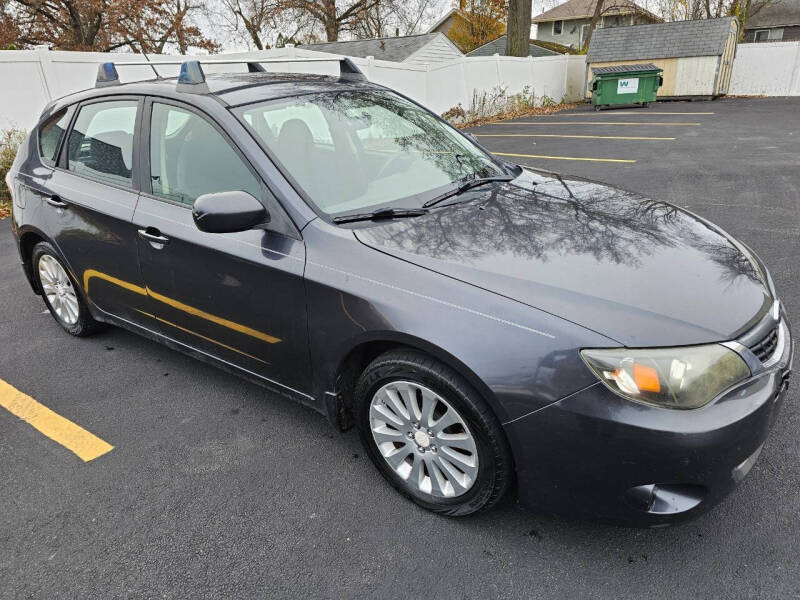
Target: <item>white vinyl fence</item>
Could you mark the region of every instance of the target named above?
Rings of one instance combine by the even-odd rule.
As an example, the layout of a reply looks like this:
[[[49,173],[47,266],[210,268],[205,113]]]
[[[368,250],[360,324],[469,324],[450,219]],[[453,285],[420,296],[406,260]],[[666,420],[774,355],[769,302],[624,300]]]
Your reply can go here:
[[[800,96],[800,42],[777,42],[773,43],[739,44],[732,72],[729,94],[734,95],[795,96]]]
[[[499,87],[512,94],[526,90],[538,99],[547,96],[555,100],[580,98],[585,70],[584,57],[565,55],[539,58],[489,57],[466,57],[452,62],[415,66],[380,60],[356,58],[352,59],[370,80],[390,87],[414,99],[439,114],[459,104],[468,109],[474,92],[496,92]],[[49,101],[94,85],[98,64],[107,61],[119,63],[144,60],[143,56],[134,54],[49,51],[45,48],[25,51],[0,51],[0,79],[3,83],[0,95],[0,129],[15,127],[27,129],[34,125],[44,105]],[[338,56],[289,47],[282,49],[215,56],[211,59],[321,58]],[[264,64],[266,70],[338,74],[338,63],[298,63]],[[147,66],[118,67],[122,82],[151,78],[154,72]],[[203,68],[208,73],[220,70],[245,70],[244,66],[229,66],[208,65]],[[178,66],[164,65],[157,68],[162,76],[177,76]],[[149,55],[153,62],[178,60],[189,57],[158,55]]]
[[[525,91],[539,99],[547,96],[555,100],[581,100],[586,72],[585,57],[565,55],[539,58],[491,57],[464,57],[456,61],[418,66],[379,60],[356,58],[352,59],[370,80],[397,90],[440,114],[457,105],[468,108],[475,94],[492,94],[503,88],[509,95]],[[26,129],[31,128],[47,101],[94,86],[98,64],[111,60],[118,63],[144,60],[142,56],[133,54],[49,51],[45,48],[23,51],[0,51],[0,130],[12,127]],[[734,95],[800,96],[800,42],[743,44],[738,47],[729,94]],[[289,47],[283,49],[214,56],[218,59],[322,58],[339,56]],[[338,74],[337,63],[297,63],[265,64],[267,70]],[[152,70],[146,66],[119,67],[121,81],[152,78]],[[177,76],[178,66],[164,65],[157,68],[162,76]],[[150,55],[153,63],[188,58],[174,55]],[[204,69],[209,72],[238,67],[206,65]]]

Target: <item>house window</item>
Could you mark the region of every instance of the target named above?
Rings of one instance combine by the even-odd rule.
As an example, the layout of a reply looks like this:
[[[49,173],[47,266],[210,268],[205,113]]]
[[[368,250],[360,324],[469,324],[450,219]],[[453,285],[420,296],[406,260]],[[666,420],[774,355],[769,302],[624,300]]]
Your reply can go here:
[[[553,35],[561,35],[563,30],[563,20],[559,20],[557,21],[553,21],[552,28]]]
[[[764,29],[762,30],[758,30],[755,32],[754,41],[757,42],[765,42],[769,40],[769,29]]]

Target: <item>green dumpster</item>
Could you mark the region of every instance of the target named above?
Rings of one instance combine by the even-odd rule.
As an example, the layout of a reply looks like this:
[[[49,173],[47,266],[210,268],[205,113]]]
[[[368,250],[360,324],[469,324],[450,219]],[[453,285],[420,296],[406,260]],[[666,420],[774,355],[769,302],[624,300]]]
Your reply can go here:
[[[622,65],[592,68],[593,78],[591,82],[592,103],[597,111],[604,106],[633,105],[647,106],[651,102],[656,101],[656,94],[663,82],[662,69],[649,62],[648,64]]]

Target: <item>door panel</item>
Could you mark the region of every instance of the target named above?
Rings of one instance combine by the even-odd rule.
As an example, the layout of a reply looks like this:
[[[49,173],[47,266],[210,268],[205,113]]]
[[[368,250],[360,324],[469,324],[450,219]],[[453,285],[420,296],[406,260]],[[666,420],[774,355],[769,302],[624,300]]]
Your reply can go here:
[[[134,156],[133,146],[140,100],[128,99],[88,103],[81,106],[64,146],[58,168],[43,167],[35,171],[32,182],[36,189],[34,205],[41,213],[43,228],[61,250],[75,278],[93,305],[105,312],[136,323],[141,321],[140,311],[149,307],[138,265],[136,231],[131,221],[139,194],[133,188]],[[50,141],[41,140],[43,153],[51,154]],[[54,157],[46,155],[44,162]]]
[[[55,171],[47,189],[66,204],[67,208],[58,208],[45,204],[42,209],[47,215],[50,231],[57,231],[55,241],[66,258],[76,279],[91,302],[104,312],[135,322],[142,321],[137,310],[147,310],[148,304],[138,264],[136,232],[131,221],[137,198],[137,193],[113,188],[61,171]]]
[[[239,152],[208,117],[176,103],[151,102],[145,110],[146,134],[142,162],[148,165],[146,183],[151,193],[143,193],[133,219],[137,228],[140,266],[153,307],[150,317],[165,335],[277,383],[307,394],[311,387],[304,280],[305,246],[300,240],[261,227],[245,232],[225,234],[204,233],[194,225],[191,208],[195,199],[202,194],[235,190],[246,191],[268,205],[274,226],[283,221],[266,189]]]
[[[137,229],[168,239],[164,245],[139,237],[140,262],[148,293],[153,300],[152,321],[165,335],[266,378],[305,393],[310,391],[310,383],[304,278],[305,248],[302,242],[283,235],[259,229],[239,233],[215,234],[201,232],[194,224],[190,209],[142,195],[134,217]]]

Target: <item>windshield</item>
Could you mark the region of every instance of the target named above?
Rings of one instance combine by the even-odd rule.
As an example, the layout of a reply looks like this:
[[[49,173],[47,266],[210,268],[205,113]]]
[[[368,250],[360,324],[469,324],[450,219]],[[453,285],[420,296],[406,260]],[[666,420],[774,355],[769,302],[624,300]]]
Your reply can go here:
[[[427,111],[395,94],[379,90],[330,92],[280,99],[242,107],[237,113],[318,209],[329,215],[376,209],[387,206],[404,208],[417,207],[463,180],[504,174],[501,168],[482,150]]]

